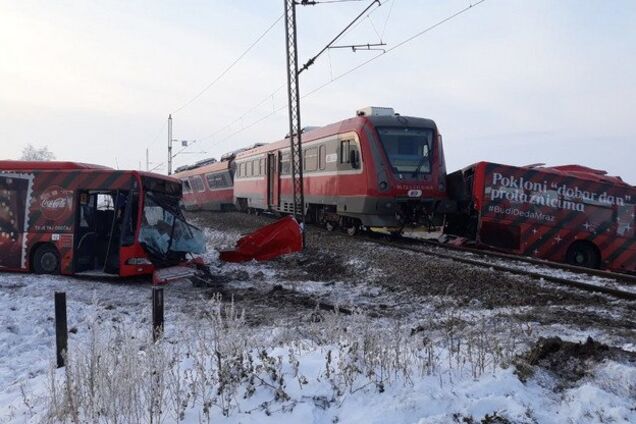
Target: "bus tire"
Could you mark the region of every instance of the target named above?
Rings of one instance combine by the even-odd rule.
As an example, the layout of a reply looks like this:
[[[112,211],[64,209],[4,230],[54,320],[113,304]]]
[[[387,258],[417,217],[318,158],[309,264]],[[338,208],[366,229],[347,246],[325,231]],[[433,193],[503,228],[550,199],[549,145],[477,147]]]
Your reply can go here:
[[[568,249],[566,256],[566,262],[571,265],[594,269],[599,268],[601,260],[599,251],[593,243],[584,241],[576,241]]]
[[[33,270],[36,274],[59,274],[60,270],[60,258],[56,248],[50,244],[43,244],[37,248],[33,256],[33,262],[32,266]]]

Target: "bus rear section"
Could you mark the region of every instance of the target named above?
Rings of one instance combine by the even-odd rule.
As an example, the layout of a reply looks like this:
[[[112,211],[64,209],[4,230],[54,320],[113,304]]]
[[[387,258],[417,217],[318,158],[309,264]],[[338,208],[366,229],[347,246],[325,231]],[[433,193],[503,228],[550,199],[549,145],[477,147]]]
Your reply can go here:
[[[576,165],[549,167],[537,166],[517,167],[485,162],[480,162],[448,175],[449,196],[458,204],[458,213],[448,216],[445,231],[449,234],[467,238],[481,246],[497,250],[590,268],[603,268],[619,272],[636,273],[636,240],[635,236],[636,188],[624,182],[618,177],[607,176],[606,172]]]
[[[117,171],[100,166],[67,162],[39,162],[1,161],[0,166],[0,269],[52,274],[112,275],[127,276],[151,274],[157,267],[174,264],[184,259],[186,253],[203,251],[203,238],[199,230],[185,223],[179,208],[181,186],[178,180],[134,171]]]

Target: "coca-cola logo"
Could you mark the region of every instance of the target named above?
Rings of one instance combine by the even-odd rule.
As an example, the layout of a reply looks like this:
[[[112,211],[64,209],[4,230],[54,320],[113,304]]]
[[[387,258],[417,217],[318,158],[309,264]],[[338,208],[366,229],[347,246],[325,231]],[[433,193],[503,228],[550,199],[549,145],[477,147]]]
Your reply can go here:
[[[51,199],[43,199],[41,203],[41,207],[43,208],[54,209],[65,208],[67,204],[67,199],[65,198],[59,197],[61,198]]]
[[[59,220],[68,216],[69,216],[72,208],[72,191],[63,189],[60,187],[54,186],[46,189],[39,197],[39,205],[43,215],[48,219],[53,220]]]

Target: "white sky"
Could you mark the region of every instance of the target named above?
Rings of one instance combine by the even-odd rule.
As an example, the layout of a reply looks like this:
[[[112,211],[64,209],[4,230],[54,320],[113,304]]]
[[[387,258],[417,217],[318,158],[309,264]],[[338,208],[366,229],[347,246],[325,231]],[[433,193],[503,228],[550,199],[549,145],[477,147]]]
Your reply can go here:
[[[518,165],[541,162],[551,165],[574,163],[604,169],[636,185],[636,1],[532,0],[490,0],[302,100],[302,125],[323,125],[352,116],[356,109],[366,105],[391,106],[400,114],[433,118],[443,134],[449,172],[482,159]],[[17,158],[26,143],[48,147],[59,158],[130,168],[144,166],[146,146],[155,165],[166,160],[167,116],[198,93],[213,80],[282,13],[283,0],[168,1],[0,1],[0,158]],[[190,150],[206,154],[177,155],[175,166],[212,156],[257,142],[275,141],[288,131],[286,109],[236,134],[287,102],[283,88],[237,123],[222,129],[265,99],[285,82],[284,26],[281,21],[239,64],[195,102],[174,115],[174,138],[200,140]],[[469,4],[465,0],[385,0],[374,12],[343,39],[342,44],[378,42],[380,36],[390,47]],[[305,7],[298,10],[300,60],[303,64],[370,2],[366,1]],[[379,52],[330,51],[301,77],[301,93],[307,93]]]

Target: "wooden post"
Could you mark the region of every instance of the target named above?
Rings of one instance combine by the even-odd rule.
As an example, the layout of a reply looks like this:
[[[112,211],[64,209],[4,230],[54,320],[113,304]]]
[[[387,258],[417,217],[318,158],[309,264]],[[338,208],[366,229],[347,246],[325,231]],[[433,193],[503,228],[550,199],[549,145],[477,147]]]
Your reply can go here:
[[[153,341],[157,341],[163,332],[164,318],[164,303],[163,288],[153,287],[152,293],[152,309],[153,331]]]
[[[56,339],[56,345],[57,367],[60,368],[65,366],[65,359],[67,352],[68,333],[67,328],[66,296],[65,292],[55,292],[54,298],[55,300],[55,317]]]

